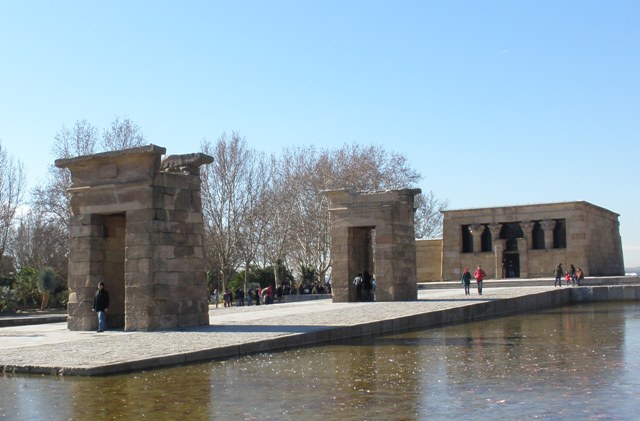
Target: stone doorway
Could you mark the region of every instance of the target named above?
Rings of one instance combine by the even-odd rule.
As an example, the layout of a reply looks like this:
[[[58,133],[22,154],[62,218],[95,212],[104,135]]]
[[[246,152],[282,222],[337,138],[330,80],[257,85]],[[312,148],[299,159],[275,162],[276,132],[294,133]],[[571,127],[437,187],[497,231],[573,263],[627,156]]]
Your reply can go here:
[[[126,219],[124,214],[115,214],[111,215],[99,215],[95,218],[98,225],[102,227],[103,249],[101,252],[103,256],[100,267],[98,271],[104,273],[105,289],[109,292],[110,300],[110,305],[107,315],[107,324],[112,328],[124,328],[125,324],[125,304],[126,300],[125,285],[125,241]]]
[[[504,278],[516,278],[520,277],[520,262],[519,253],[515,252],[504,252]]]
[[[353,274],[352,280],[358,273],[367,272],[373,276],[375,273],[375,227],[351,227],[349,230],[349,253],[351,257],[349,260],[349,273]],[[349,302],[354,302],[358,301],[355,287],[352,283],[349,292]]]
[[[375,292],[375,301],[408,301],[417,299],[416,255],[414,221],[414,196],[421,193],[420,189],[410,189],[360,192],[343,189],[323,192],[330,200],[329,210],[331,223],[332,298],[334,302],[355,302],[355,289],[352,281],[357,274],[366,270],[375,276],[377,286]]]

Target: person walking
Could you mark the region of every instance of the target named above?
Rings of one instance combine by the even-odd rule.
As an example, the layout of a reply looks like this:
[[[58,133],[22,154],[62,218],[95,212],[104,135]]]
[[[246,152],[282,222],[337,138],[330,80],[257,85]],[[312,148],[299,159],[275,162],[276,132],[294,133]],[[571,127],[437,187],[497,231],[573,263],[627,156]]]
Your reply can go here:
[[[106,331],[106,312],[109,306],[109,296],[108,292],[104,289],[104,282],[99,282],[97,289],[95,293],[92,307],[92,311],[97,312],[98,324],[97,332],[100,333]]]
[[[479,264],[473,275],[477,282],[477,286],[479,295],[482,295],[482,287],[483,281],[486,275],[486,274],[483,270]]]
[[[555,278],[554,287],[557,286],[562,287],[562,280],[564,273],[561,263],[558,263],[555,268]]]
[[[463,273],[461,279],[462,284],[464,285],[465,295],[470,295],[470,288],[471,274],[468,268],[465,268]]]

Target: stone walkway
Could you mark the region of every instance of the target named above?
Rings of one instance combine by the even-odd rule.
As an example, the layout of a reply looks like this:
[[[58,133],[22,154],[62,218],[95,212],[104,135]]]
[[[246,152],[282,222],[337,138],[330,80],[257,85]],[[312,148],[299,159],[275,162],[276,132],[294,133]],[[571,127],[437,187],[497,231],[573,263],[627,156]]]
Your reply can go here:
[[[569,302],[569,288],[555,289],[551,286],[531,286],[527,287],[498,287],[486,288],[480,297],[475,290],[466,298],[462,289],[420,290],[417,302],[332,303],[330,299],[264,306],[239,307],[210,309],[210,326],[159,332],[129,332],[114,330],[102,333],[69,331],[65,322],[6,327],[0,328],[0,366],[4,372],[10,372],[91,376],[136,371],[167,366],[234,357],[251,353],[273,351],[323,343],[365,335],[389,333],[416,328],[432,326],[530,310]]]

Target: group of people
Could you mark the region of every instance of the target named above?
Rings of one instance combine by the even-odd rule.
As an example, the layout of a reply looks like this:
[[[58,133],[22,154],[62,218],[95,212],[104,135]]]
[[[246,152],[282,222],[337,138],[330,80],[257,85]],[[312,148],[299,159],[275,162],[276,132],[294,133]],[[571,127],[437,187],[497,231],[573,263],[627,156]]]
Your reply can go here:
[[[356,296],[356,301],[374,301],[375,296],[376,282],[375,278],[369,272],[365,270],[364,272],[356,274],[358,275],[353,279],[353,284],[355,288]]]
[[[563,282],[565,282],[567,286],[580,286],[584,278],[584,272],[580,267],[576,268],[573,264],[570,265],[570,269],[565,272],[560,262],[555,268],[554,275],[555,273],[555,281],[554,286],[561,287]],[[472,277],[477,281],[478,295],[482,295],[482,284],[486,274],[482,268],[479,265],[472,275],[469,270],[469,268],[465,268],[461,278],[461,281],[464,286],[465,295],[470,295],[470,286]]]
[[[264,288],[260,287],[254,289],[250,289],[245,292],[243,288],[237,288],[234,292],[226,289],[222,296],[222,303],[224,307],[241,306],[261,305],[285,302],[286,295],[321,294],[331,294],[330,285],[324,286],[319,282],[314,283],[302,283],[297,287],[294,285],[280,285],[275,288],[270,285]],[[216,309],[220,302],[220,294],[218,289],[214,289],[209,298],[211,303],[215,304]]]
[[[584,273],[580,267],[576,268],[573,264],[570,264],[570,269],[565,272],[563,268],[561,263],[558,263],[555,268],[554,272],[555,276],[554,286],[562,287],[563,280],[567,286],[580,286],[584,278]]]
[[[477,267],[473,274],[473,278],[476,280],[478,293],[480,295],[482,295],[482,287],[483,281],[487,275],[481,267],[482,266],[477,266]],[[472,275],[470,272],[468,267],[466,267],[463,272],[461,279],[462,284],[464,285],[465,295],[470,295],[470,288]]]
[[[269,286],[265,288],[256,288],[255,291],[249,290],[248,289],[245,295],[244,289],[238,288],[233,292],[228,289],[225,290],[222,296],[223,307],[232,307],[235,300],[235,306],[246,306],[251,306],[255,299],[255,305],[266,304],[273,304],[273,287]],[[215,288],[210,299],[214,303],[217,309],[219,303],[219,292]],[[282,289],[280,286],[276,291],[279,301],[281,301],[282,293]]]

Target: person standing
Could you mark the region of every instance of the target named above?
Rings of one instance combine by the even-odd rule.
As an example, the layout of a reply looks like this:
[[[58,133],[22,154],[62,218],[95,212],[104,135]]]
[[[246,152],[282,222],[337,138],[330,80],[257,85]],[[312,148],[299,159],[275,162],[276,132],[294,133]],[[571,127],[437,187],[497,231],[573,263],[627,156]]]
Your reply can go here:
[[[213,298],[215,303],[215,307],[218,308],[219,294],[218,289],[217,291],[217,287],[215,290],[214,288]]]
[[[582,281],[584,278],[584,274],[581,268],[579,266],[576,271],[576,278],[577,286],[581,286]]]
[[[479,264],[473,275],[477,282],[477,286],[479,295],[482,295],[482,284],[486,274],[483,270]]]
[[[364,301],[373,301],[372,290],[373,286],[372,281],[372,277],[369,273],[368,271],[364,271],[362,278],[362,287],[364,291]]]
[[[558,263],[556,267],[555,268],[555,278],[554,287],[557,286],[561,287],[562,285],[562,279],[564,272],[561,263]]]
[[[465,292],[465,295],[470,295],[470,286],[471,276],[470,272],[468,268],[465,268],[461,278],[461,282],[463,283]]]
[[[375,293],[377,285],[377,280],[376,282],[375,274],[373,274],[372,277],[372,300],[375,301]]]
[[[356,301],[362,301],[362,273],[358,273],[358,275],[354,278],[353,283],[355,287],[356,291]]]
[[[109,306],[109,296],[108,292],[104,289],[104,282],[100,282],[98,285],[97,290],[94,296],[92,311],[95,311],[97,313],[98,323],[98,327],[97,332],[100,333],[106,331],[106,312]]]
[[[576,284],[576,269],[574,265],[572,264],[570,264],[570,269],[569,271],[571,279],[571,283],[574,287]]]

